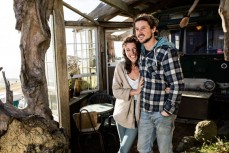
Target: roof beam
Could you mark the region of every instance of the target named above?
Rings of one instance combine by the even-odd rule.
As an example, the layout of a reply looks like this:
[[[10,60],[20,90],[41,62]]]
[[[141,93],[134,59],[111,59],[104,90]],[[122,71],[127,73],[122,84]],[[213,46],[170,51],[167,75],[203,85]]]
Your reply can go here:
[[[133,22],[110,22],[102,21],[104,22],[99,22],[101,27],[108,28],[128,28],[133,27]],[[88,22],[82,21],[65,21],[65,26],[77,26],[92,27],[93,25],[93,24]]]
[[[134,17],[138,14],[139,10],[133,8],[128,6],[127,4],[120,0],[114,0],[116,1],[112,0],[99,0],[107,4],[120,10],[124,12],[130,16],[130,17]]]
[[[83,13],[77,9],[67,3],[63,1],[63,5],[76,13],[82,16],[92,22],[97,25],[99,25],[99,22],[94,20],[94,19],[84,13]]]

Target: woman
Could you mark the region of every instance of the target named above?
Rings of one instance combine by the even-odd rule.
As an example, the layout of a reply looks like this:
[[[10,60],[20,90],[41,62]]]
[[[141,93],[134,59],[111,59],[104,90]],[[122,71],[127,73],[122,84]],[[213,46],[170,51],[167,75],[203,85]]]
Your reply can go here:
[[[114,73],[113,84],[112,86],[113,94],[116,99],[116,101],[113,116],[116,122],[117,129],[119,134],[120,144],[119,153],[127,153],[129,152],[134,141],[137,135],[137,124],[139,117],[140,106],[139,105],[140,99],[139,94],[141,90],[143,82],[143,79],[140,79],[140,75],[138,66],[138,62],[140,53],[140,46],[139,42],[135,36],[128,36],[124,41],[122,46],[123,50],[124,61],[119,62],[116,67]]]

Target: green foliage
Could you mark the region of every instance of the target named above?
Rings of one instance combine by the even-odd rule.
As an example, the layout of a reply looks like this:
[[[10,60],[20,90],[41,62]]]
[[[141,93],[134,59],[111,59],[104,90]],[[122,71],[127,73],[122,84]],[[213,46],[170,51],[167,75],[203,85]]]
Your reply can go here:
[[[73,80],[71,79],[68,80],[69,89],[73,89]]]
[[[181,153],[229,153],[229,141],[228,139],[224,139],[216,138],[216,141],[212,142],[204,142],[202,145],[189,148],[189,149]]]
[[[218,137],[216,142],[206,143],[203,144],[202,147],[198,148],[195,148],[197,150],[193,150],[193,147],[191,150],[195,152],[196,153],[228,153],[229,151],[229,142],[228,140],[224,140],[219,138]],[[190,151],[186,152],[189,153],[189,152]]]

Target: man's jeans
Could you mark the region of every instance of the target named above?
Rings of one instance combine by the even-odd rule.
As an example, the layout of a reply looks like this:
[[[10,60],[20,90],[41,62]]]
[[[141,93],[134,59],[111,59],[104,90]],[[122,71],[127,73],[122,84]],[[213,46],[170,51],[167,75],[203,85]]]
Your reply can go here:
[[[137,135],[138,129],[136,128],[134,129],[126,128],[118,124],[116,124],[118,131],[120,142],[120,148],[118,153],[128,153],[130,150],[132,146]]]
[[[175,126],[174,127],[174,122],[176,118],[176,115],[171,115],[167,117],[163,116],[162,116],[160,112],[141,112],[141,115],[138,130],[138,151],[141,153],[153,153],[153,143],[157,138],[157,142],[160,153],[171,153],[173,152],[172,141],[173,133]]]

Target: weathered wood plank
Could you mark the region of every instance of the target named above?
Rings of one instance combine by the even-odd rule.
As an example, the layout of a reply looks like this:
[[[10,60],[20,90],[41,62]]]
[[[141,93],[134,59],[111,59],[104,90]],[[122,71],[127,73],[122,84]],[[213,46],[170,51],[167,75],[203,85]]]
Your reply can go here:
[[[102,90],[106,89],[106,80],[105,82],[106,78],[106,58],[105,41],[105,30],[104,28],[100,26],[98,29],[98,51],[99,49],[98,56],[98,60],[99,76],[99,89]]]
[[[127,4],[120,0],[113,1],[111,0],[100,0],[103,1],[105,3],[106,3],[111,6],[116,8],[126,13],[131,17],[135,17],[139,12],[139,10],[133,8],[127,5]]]
[[[56,95],[59,95],[58,100],[60,105],[59,110],[59,119],[61,127],[64,127],[67,133],[70,134],[70,126],[69,97],[68,79],[67,72],[67,59],[66,46],[65,29],[64,20],[63,7],[62,0],[55,0],[54,7],[54,14],[53,12],[54,20],[54,39],[55,45],[54,43],[56,62],[56,70],[58,94]]]
[[[99,22],[101,27],[108,28],[128,28],[133,26],[133,22],[109,22],[101,21]],[[80,21],[65,21],[65,26],[83,26],[87,27],[85,26],[91,27],[94,25],[88,22]]]

